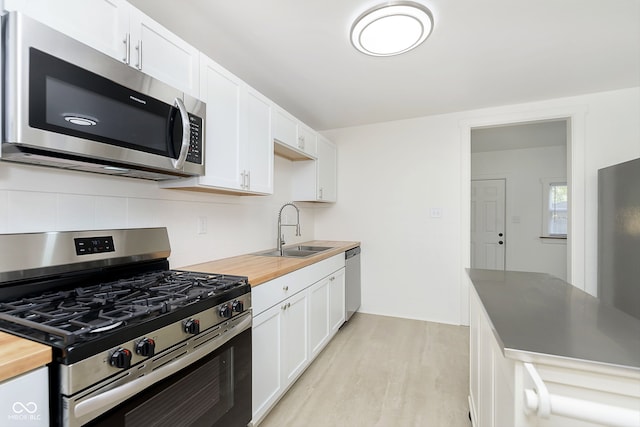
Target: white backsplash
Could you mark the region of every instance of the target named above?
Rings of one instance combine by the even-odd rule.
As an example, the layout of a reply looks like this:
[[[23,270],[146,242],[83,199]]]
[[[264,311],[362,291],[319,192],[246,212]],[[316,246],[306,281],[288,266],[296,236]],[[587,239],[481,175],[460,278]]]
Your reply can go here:
[[[167,227],[172,249],[170,260],[172,268],[244,253],[276,247],[277,214],[280,206],[291,199],[291,161],[275,156],[275,194],[270,196],[232,196],[162,189],[154,182],[148,181],[0,162],[0,233],[17,233],[51,231],[146,227]],[[284,228],[287,243],[312,240],[314,236],[314,210],[301,204],[302,237],[295,237],[293,227]],[[207,233],[200,233],[201,224],[204,220]]]

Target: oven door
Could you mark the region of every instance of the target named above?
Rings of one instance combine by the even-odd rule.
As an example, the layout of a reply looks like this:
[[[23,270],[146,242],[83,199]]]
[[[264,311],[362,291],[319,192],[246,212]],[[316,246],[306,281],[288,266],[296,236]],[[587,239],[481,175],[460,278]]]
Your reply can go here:
[[[165,364],[161,364],[166,355],[159,355],[153,358],[160,361],[159,366],[123,385],[113,388],[109,384],[104,385],[105,391],[93,389],[89,394],[82,393],[72,398],[63,397],[63,424],[70,426],[139,426],[143,425],[166,426],[207,426],[244,427],[251,421],[251,316],[248,312],[243,320],[226,333],[234,335],[230,340],[223,334],[205,343],[184,347],[177,351],[185,354]],[[113,402],[133,392],[136,393],[112,408]],[[138,375],[136,366],[129,375]],[[221,346],[215,343],[221,339],[225,342]],[[170,371],[170,376],[163,377]]]

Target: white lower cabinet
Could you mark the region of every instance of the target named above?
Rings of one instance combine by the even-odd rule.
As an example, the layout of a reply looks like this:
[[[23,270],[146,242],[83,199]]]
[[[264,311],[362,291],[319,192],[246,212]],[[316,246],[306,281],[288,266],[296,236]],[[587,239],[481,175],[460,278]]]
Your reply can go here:
[[[16,426],[40,426],[44,427],[49,425],[49,379],[47,367],[41,367],[13,378],[0,382],[0,412],[2,415],[2,421],[0,423],[3,427]]]
[[[283,318],[280,306],[275,306],[253,318],[252,333],[252,406],[254,420],[262,418],[270,407],[275,403],[281,394],[282,386],[282,362],[281,357],[282,353],[281,346],[282,322]]]
[[[309,337],[311,356],[313,357],[319,353],[329,340],[330,333],[329,320],[329,301],[330,283],[329,278],[325,278],[309,288],[309,302],[310,306],[309,317]]]
[[[303,291],[281,302],[277,305],[254,317],[252,331],[253,363],[252,367],[253,383],[252,400],[254,421],[264,416],[271,407],[285,391],[286,387],[290,384],[304,371],[309,362],[308,337],[308,293]]]
[[[341,327],[345,320],[345,269],[343,268],[331,275],[329,279],[329,328],[331,336]]]
[[[344,253],[333,257],[259,285],[252,290],[252,304],[254,312],[252,331],[253,377],[252,384],[253,425],[259,423],[279,399],[304,371],[337,331],[344,321]]]

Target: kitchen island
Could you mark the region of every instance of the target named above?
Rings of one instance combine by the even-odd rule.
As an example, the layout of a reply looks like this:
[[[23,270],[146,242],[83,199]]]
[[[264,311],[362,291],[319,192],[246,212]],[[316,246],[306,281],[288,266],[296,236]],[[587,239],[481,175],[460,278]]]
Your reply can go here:
[[[605,425],[640,426],[640,321],[602,303],[596,298],[569,284],[548,274],[470,269],[468,273],[471,282],[470,291],[470,409],[475,426],[535,426],[542,422],[546,426],[593,426],[589,421]]]

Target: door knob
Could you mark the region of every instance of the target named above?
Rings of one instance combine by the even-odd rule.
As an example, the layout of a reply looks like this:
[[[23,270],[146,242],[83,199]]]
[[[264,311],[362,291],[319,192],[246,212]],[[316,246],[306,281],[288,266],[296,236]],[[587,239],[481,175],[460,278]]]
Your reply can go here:
[[[503,236],[503,233],[500,233],[498,234],[500,238],[501,237]]]
[[[504,242],[502,240],[498,242],[500,244],[498,245],[503,245]]]

